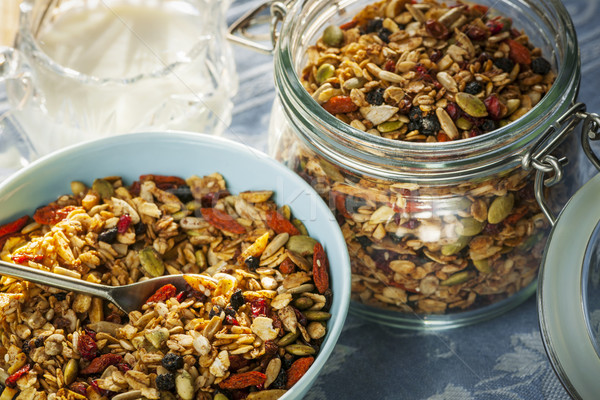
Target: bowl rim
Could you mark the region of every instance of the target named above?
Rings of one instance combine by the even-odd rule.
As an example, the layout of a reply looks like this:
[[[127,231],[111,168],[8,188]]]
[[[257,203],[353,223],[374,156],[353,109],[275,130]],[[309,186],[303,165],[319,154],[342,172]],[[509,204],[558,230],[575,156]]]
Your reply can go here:
[[[319,199],[315,206],[319,213],[325,213],[329,219],[332,232],[320,239],[333,243],[333,247],[346,250],[346,244],[342,234],[331,211],[312,187],[295,173],[263,152],[250,146],[224,138],[206,134],[178,131],[158,131],[156,132],[136,132],[106,137],[72,145],[46,155],[26,166],[0,183],[0,204],[3,200],[3,195],[12,196],[19,191],[19,185],[48,166],[69,160],[70,156],[83,151],[91,151],[112,146],[117,144],[126,146],[141,142],[154,142],[159,149],[161,144],[201,145],[206,144],[230,151],[238,152],[256,157],[258,163],[263,163],[292,183],[311,194],[310,198]],[[304,394],[316,379],[332,352],[342,331],[348,312],[350,301],[351,282],[350,277],[350,260],[347,250],[334,257],[328,254],[331,276],[336,268],[331,267],[332,260],[348,273],[337,272],[336,277],[340,282],[341,292],[334,295],[334,302],[337,306],[335,319],[327,333],[327,337],[309,370],[281,399],[291,399],[300,393]],[[214,170],[218,172],[219,167],[215,166]],[[4,218],[0,216],[0,224]]]

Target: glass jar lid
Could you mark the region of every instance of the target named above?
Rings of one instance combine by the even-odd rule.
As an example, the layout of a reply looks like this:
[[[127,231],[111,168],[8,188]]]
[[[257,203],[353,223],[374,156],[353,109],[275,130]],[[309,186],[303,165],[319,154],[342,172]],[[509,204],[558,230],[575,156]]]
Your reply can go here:
[[[596,398],[600,390],[600,309],[600,204],[597,200],[597,195],[600,191],[600,173],[583,186],[570,200],[560,214],[549,237],[542,266],[539,277],[538,294],[539,323],[545,348],[554,369],[569,394],[577,399]]]

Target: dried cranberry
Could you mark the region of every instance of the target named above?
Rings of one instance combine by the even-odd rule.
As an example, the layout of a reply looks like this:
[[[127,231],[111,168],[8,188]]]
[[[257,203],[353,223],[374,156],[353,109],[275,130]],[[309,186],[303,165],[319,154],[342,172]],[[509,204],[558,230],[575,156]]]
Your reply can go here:
[[[447,39],[449,35],[449,32],[446,26],[436,20],[431,19],[427,20],[425,26],[428,33],[433,37],[437,39]]]
[[[132,217],[128,214],[123,214],[125,215],[121,215],[117,224],[117,229],[118,233],[123,234],[127,231],[128,228],[131,223]]]
[[[412,106],[412,100],[408,97],[406,97],[402,99],[397,106],[398,106],[399,110],[399,112],[404,114],[408,113],[410,109]]]
[[[494,236],[498,234],[501,230],[501,224],[493,224],[487,223],[483,230],[483,233],[487,235]]]
[[[267,304],[265,299],[264,298],[260,298],[254,300],[250,302],[252,315],[254,317],[264,316],[267,316],[268,311],[267,310]]]
[[[82,382],[74,382],[69,386],[69,390],[82,395],[86,395],[86,385]]]
[[[225,319],[226,323],[230,325],[239,326],[239,323],[236,318],[229,315],[226,315]]]
[[[420,227],[420,221],[419,221],[415,219],[411,219],[409,220],[403,224],[401,225],[409,229],[416,229],[419,225]]]
[[[11,375],[6,378],[5,383],[6,386],[12,388],[16,387],[16,383],[18,380],[29,372],[31,368],[31,364],[26,364]]]
[[[91,336],[85,333],[80,333],[78,341],[78,351],[83,358],[90,361],[96,357],[98,350],[97,344]]]
[[[111,322],[113,323],[120,324],[122,323],[122,319],[120,315],[114,312],[110,314],[105,318],[107,322]]]
[[[119,363],[115,365],[119,370],[120,371],[124,373],[132,369],[130,365],[126,363]]]
[[[462,115],[462,111],[461,110],[456,103],[452,102],[448,102],[446,106],[445,110],[448,114],[452,120],[456,120]]]
[[[202,207],[209,208],[214,207],[219,199],[223,198],[229,195],[230,193],[226,190],[219,190],[221,191],[214,192],[210,192],[201,197],[201,203]]]
[[[495,35],[501,32],[504,28],[504,27],[503,23],[496,19],[492,20],[490,20],[486,22],[486,26],[489,28],[492,35]]]
[[[443,52],[437,49],[433,51],[429,57],[432,62],[437,63],[443,56]]]
[[[477,41],[482,41],[486,39],[488,34],[486,30],[480,27],[472,25],[471,25],[467,27],[466,33],[468,37],[472,40]]]
[[[384,69],[387,71],[392,72],[394,72],[395,68],[395,64],[394,60],[388,59],[384,65]]]
[[[303,326],[306,326],[307,324],[307,318],[299,310],[294,307],[292,307],[296,316],[298,323],[299,323]]]
[[[495,94],[493,94],[485,98],[484,103],[487,109],[489,116],[494,120],[499,120],[505,115],[507,111],[507,107],[503,104],[501,102]]]

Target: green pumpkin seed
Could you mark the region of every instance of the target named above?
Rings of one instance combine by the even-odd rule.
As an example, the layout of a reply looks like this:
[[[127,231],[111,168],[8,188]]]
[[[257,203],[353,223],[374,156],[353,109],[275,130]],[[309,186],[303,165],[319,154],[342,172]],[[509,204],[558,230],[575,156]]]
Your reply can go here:
[[[207,261],[206,256],[202,250],[196,250],[195,255],[196,265],[202,270],[206,269],[207,265]]]
[[[512,212],[514,204],[514,197],[512,193],[510,193],[505,196],[497,197],[491,204],[488,210],[488,222],[491,224],[496,224],[503,221],[508,215]]]
[[[283,396],[287,391],[283,389],[272,389],[270,390],[263,390],[250,393],[246,398],[248,400],[276,400]],[[216,400],[216,396],[215,399]]]
[[[461,220],[459,224],[455,226],[455,231],[458,235],[465,236],[474,236],[478,234],[483,230],[484,224],[476,219],[469,217],[471,218],[465,218]]]
[[[332,180],[338,182],[342,182],[345,180],[344,179],[343,175],[339,172],[338,168],[333,165],[327,161],[320,159],[319,163],[328,177]]]
[[[194,200],[185,204],[186,209],[188,209],[189,211],[193,211],[198,210],[203,207],[202,206],[201,202]]]
[[[286,244],[287,249],[296,253],[302,256],[312,255],[314,251],[314,247],[317,242],[316,240],[308,236],[304,235],[296,235],[289,238]]]
[[[442,255],[446,256],[450,256],[456,254],[466,247],[469,242],[471,238],[468,236],[459,236],[456,242],[450,244],[442,245],[441,250]]]
[[[78,196],[85,194],[86,190],[86,186],[83,182],[77,181],[72,181],[70,185],[73,195]]]
[[[65,385],[69,385],[74,382],[76,378],[78,373],[78,369],[79,369],[77,360],[71,358],[65,366],[63,371],[64,381]]]
[[[382,123],[377,126],[377,130],[382,133],[385,133],[394,131],[399,129],[403,126],[403,122],[402,122],[398,120],[396,121],[389,121]]]
[[[470,279],[471,275],[469,271],[462,271],[454,274],[445,280],[441,281],[440,284],[442,286],[451,286],[466,282],[466,281]]]
[[[327,46],[334,47],[341,47],[344,41],[344,33],[342,29],[335,25],[331,25],[324,29],[323,36],[323,41]]]
[[[138,254],[140,262],[145,272],[154,277],[162,276],[164,272],[165,268],[164,264],[162,260],[154,249],[150,246],[140,251]]]
[[[293,355],[300,356],[305,356],[315,354],[316,352],[314,348],[310,346],[306,345],[297,344],[293,344],[285,347],[285,350],[289,353]]]
[[[213,400],[229,400],[227,396],[222,393],[217,393],[213,398]]]
[[[300,310],[306,310],[314,305],[314,301],[311,299],[307,297],[298,297],[293,303],[296,308]]]
[[[290,220],[291,216],[291,210],[289,206],[290,205],[283,205],[279,210],[279,211],[285,219]]]
[[[490,273],[492,270],[491,266],[488,260],[489,259],[484,259],[480,260],[473,260],[473,263],[477,270],[485,274]]]
[[[157,349],[160,349],[170,336],[169,330],[165,328],[160,328],[154,330],[148,331],[144,333],[145,338]]]
[[[316,311],[308,310],[310,311],[306,311],[303,313],[308,320],[315,321],[325,321],[330,319],[331,318],[331,314],[327,312],[321,311]]]
[[[284,347],[293,343],[297,340],[300,334],[299,330],[295,331],[297,332],[290,332],[283,336],[278,342],[278,346],[280,347]]]
[[[470,121],[463,117],[461,117],[456,120],[455,124],[459,129],[464,130],[469,130],[472,128],[472,124]]]
[[[335,67],[332,65],[327,63],[323,63],[318,69],[316,73],[316,80],[319,85],[323,83],[327,80],[334,76],[335,71]]]
[[[109,182],[103,179],[97,179],[93,181],[92,189],[103,199],[107,199],[111,198],[114,194],[114,190],[113,185]]]
[[[482,117],[486,117],[488,114],[486,107],[482,100],[475,96],[464,92],[460,92],[455,95],[455,100],[457,104],[464,112],[473,117],[481,118]]]
[[[195,392],[192,377],[187,371],[183,370],[176,376],[175,385],[177,394],[184,400],[193,400]]]
[[[291,220],[292,224],[299,230],[301,234],[307,236],[308,234],[308,232],[304,224],[298,219],[295,218]]]

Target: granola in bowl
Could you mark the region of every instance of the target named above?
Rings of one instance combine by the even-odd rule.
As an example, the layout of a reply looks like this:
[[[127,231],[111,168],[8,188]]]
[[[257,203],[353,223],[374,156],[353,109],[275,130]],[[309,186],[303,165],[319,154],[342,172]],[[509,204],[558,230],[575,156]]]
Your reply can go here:
[[[7,277],[0,278],[2,361],[0,371],[3,398],[36,399],[190,399],[280,398],[309,371],[327,335],[333,297],[329,279],[328,258],[321,243],[309,236],[303,223],[294,218],[289,206],[276,207],[271,190],[254,190],[231,195],[221,174],[216,173],[203,177],[193,176],[185,180],[176,176],[144,175],[128,187],[118,175],[96,179],[90,187],[80,181],[71,182],[72,193],[36,210],[31,220],[27,215],[0,227],[0,257],[4,260],[98,283],[122,285],[166,274],[189,273],[187,289],[179,292],[168,284],[157,291],[140,310],[125,315],[113,305],[84,294],[68,293]],[[217,280],[202,279],[205,274]]]

